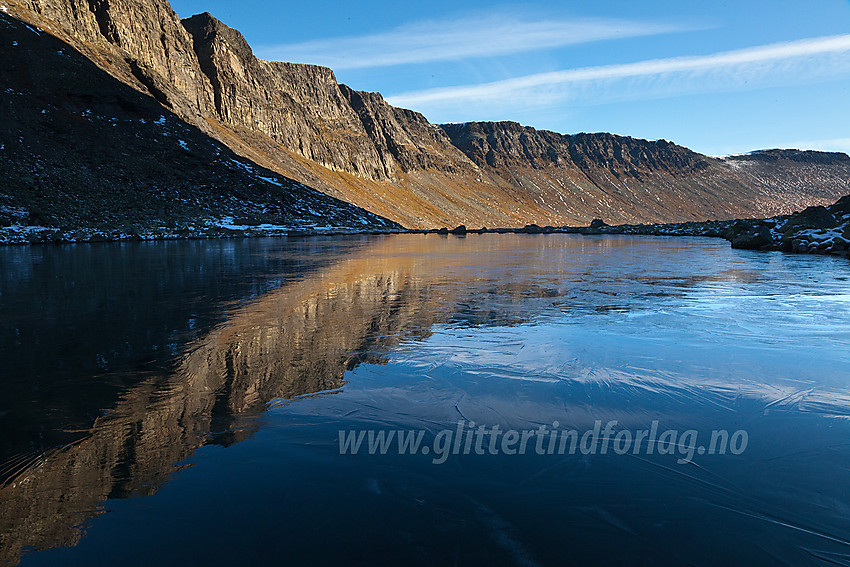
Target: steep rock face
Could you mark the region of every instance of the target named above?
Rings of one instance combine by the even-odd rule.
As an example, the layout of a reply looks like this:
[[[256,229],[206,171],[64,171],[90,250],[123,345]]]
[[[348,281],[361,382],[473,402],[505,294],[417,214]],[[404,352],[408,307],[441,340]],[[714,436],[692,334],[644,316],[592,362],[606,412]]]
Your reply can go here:
[[[450,173],[473,173],[477,170],[465,155],[454,146],[451,141],[440,128],[430,124],[422,114],[410,110],[394,107],[388,104],[379,93],[356,91],[344,85],[339,86],[351,106],[357,113],[363,125],[383,159],[387,172],[393,172],[399,169],[404,172],[433,169]]]
[[[526,127],[514,122],[473,122],[461,124],[448,124],[440,126],[453,143],[478,165],[487,165],[503,171],[515,167],[528,167],[539,169],[553,166],[579,169],[606,168],[616,174],[638,176],[642,172],[650,172],[660,170],[678,174],[699,172],[708,165],[705,157],[680,146],[661,140],[655,142],[605,133],[568,135]]]
[[[711,158],[664,140],[650,141],[604,133],[567,135],[537,130],[511,122],[473,123],[442,125],[449,137],[472,161],[504,179],[547,211],[551,220],[565,217],[568,224],[585,224],[595,217],[614,223],[676,222],[737,218],[764,217],[790,212],[804,204],[827,204],[849,191],[847,176],[850,159],[846,162],[837,157],[825,158],[821,152],[799,152],[791,150],[760,152],[728,159]]]
[[[159,101],[185,119],[208,113],[212,106],[212,88],[201,70],[190,39],[176,14],[167,3],[151,0],[20,0],[23,6],[59,25],[70,36],[80,41],[115,50],[124,63],[120,72],[128,72]],[[116,63],[121,66],[120,58]]]
[[[190,35],[201,66],[213,86],[216,116],[225,124],[260,131],[286,147],[330,169],[347,171],[366,178],[384,178],[393,171],[386,167],[356,114],[343,96],[332,71],[325,67],[263,61],[255,57],[242,34],[205,13],[184,20],[183,25]]]
[[[285,147],[332,170],[345,171],[366,179],[385,180],[404,172],[431,169],[449,172],[471,171],[475,169],[464,154],[458,151],[440,129],[432,125],[419,113],[389,106],[379,93],[360,92],[338,83],[331,69],[318,66],[266,61],[256,58],[241,33],[227,26],[206,12],[183,20],[183,25],[193,38],[194,51],[213,88],[216,117],[225,124],[260,131]]]
[[[654,142],[607,134],[581,134],[569,136],[522,126],[514,122],[474,123],[442,125],[448,136],[469,158],[488,172],[491,178],[499,177],[536,206],[540,225],[587,224],[591,219],[600,218],[612,223],[659,222],[672,218],[679,220],[704,220],[713,216],[749,216],[748,210],[754,200],[745,187],[733,179],[726,179],[706,157],[665,141]]]
[[[64,43],[0,11],[0,80],[5,94],[0,99],[0,243],[11,241],[80,240],[114,234],[135,237],[168,233],[175,235],[230,235],[226,226],[267,224],[301,230],[327,226],[354,229],[395,226],[381,218],[241,159],[221,143],[183,121],[152,99],[113,77]]]

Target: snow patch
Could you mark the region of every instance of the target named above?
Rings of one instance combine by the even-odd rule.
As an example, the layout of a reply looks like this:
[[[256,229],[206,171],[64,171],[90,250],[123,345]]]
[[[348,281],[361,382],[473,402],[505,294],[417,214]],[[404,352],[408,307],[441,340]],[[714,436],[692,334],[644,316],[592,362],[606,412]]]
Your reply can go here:
[[[246,225],[234,224],[234,217],[223,217],[220,219],[213,219],[211,225],[221,228],[238,231],[287,231],[292,229],[292,226],[276,225],[267,223],[258,225]]]
[[[34,225],[12,224],[4,229],[16,233],[27,235],[33,233],[49,230],[49,227]]]
[[[805,237],[820,242],[832,241],[837,238],[841,238],[846,227],[840,226],[832,229],[809,229],[798,231],[794,236],[794,238]]]
[[[283,184],[279,181],[273,178],[260,176],[258,175],[257,177],[262,180],[279,187],[283,187]]]

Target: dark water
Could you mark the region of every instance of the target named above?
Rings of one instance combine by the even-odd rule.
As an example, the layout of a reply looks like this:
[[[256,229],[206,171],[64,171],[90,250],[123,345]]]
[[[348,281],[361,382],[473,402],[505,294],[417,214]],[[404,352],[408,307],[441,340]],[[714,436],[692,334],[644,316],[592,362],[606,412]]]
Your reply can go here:
[[[27,565],[471,565],[850,565],[850,264],[844,259],[736,251],[718,240],[547,235],[393,236],[0,248],[0,562]],[[398,449],[398,437],[421,442],[416,451]],[[363,438],[356,454],[340,443]]]

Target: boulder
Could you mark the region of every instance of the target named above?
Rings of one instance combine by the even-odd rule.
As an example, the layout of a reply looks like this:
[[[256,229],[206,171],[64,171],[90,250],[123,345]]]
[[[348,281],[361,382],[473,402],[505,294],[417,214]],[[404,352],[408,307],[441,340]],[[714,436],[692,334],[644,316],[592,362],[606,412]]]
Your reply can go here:
[[[850,215],[850,195],[840,198],[836,203],[835,203],[827,208],[831,214],[835,217],[840,218]]]
[[[775,246],[774,239],[768,226],[759,222],[745,221],[738,221],[732,228],[727,238],[730,240],[732,248],[740,249],[759,250],[767,249]]]
[[[780,231],[786,234],[789,230],[801,228],[810,228],[825,229],[837,227],[839,222],[827,208],[822,206],[815,206],[807,208],[803,211],[792,216],[782,227]]]

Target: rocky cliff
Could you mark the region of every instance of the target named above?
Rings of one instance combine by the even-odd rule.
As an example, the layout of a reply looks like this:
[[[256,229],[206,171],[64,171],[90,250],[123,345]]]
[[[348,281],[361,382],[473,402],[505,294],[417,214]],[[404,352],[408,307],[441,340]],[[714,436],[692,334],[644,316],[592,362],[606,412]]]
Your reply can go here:
[[[400,172],[413,172],[425,170],[433,170],[453,174],[477,175],[478,169],[468,161],[463,153],[453,146],[451,141],[440,128],[429,123],[423,115],[413,111],[394,107],[385,102],[382,96],[378,93],[356,91],[344,85],[340,85],[342,91],[348,102],[358,115],[366,131],[379,153],[385,161],[385,171],[391,176]]]
[[[179,18],[167,2],[126,0],[8,0],[8,6],[12,14],[70,42],[111,73],[151,94],[160,102],[183,118],[195,121],[212,107],[212,90],[194,52],[191,39],[183,27]]]
[[[216,117],[225,124],[257,130],[300,155],[328,168],[348,171],[365,178],[383,178],[393,171],[384,164],[379,152],[364,130],[359,118],[345,99],[331,70],[323,67],[263,61],[256,58],[242,35],[206,13],[184,20],[183,25],[191,36],[199,64],[212,85]]]
[[[478,165],[493,167],[501,171],[522,167],[541,169],[555,167],[588,170],[592,168],[605,168],[616,174],[640,179],[641,175],[659,171],[681,174],[696,173],[705,169],[708,165],[705,157],[680,146],[661,140],[654,142],[609,134],[580,134],[572,136],[539,130],[508,121],[502,122],[475,122],[460,124],[449,124],[441,126],[453,143]]]
[[[312,231],[319,227],[349,230],[396,227],[390,222],[250,162],[142,93],[98,68],[92,61],[54,37],[0,12],[0,82],[3,86],[0,119],[0,242],[86,240],[101,238],[234,235],[274,227],[279,232]]]
[[[470,226],[501,226],[585,224],[595,217],[611,222],[665,222],[744,217],[765,217],[832,201],[846,193],[846,165],[838,162],[823,163],[812,153],[793,160],[781,155],[771,162],[709,158],[664,141],[655,142],[605,134],[560,135],[505,122],[434,126],[419,113],[389,106],[379,94],[362,92],[338,84],[330,68],[264,61],[256,58],[242,35],[205,13],[181,21],[164,0],[2,0],[7,13],[39,30],[56,36],[111,76],[154,99],[181,120],[260,166],[413,229],[464,224]]]
[[[825,154],[821,152],[767,151],[721,159],[706,156],[664,140],[650,141],[604,133],[564,135],[523,126],[513,122],[473,123],[442,125],[454,144],[479,166],[493,175],[500,176],[544,206],[550,217],[566,217],[569,224],[586,224],[592,218],[601,218],[611,223],[636,223],[760,217],[789,213],[800,208],[800,203],[827,204],[850,192],[850,158],[844,154]]]

